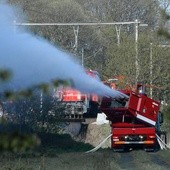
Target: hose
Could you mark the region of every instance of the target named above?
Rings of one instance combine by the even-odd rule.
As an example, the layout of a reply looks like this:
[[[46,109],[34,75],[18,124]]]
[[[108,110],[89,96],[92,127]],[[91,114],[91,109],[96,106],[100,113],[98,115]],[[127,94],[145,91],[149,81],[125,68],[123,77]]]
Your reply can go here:
[[[156,134],[157,139],[160,146],[162,150],[165,149],[170,149],[170,146],[169,146],[160,138],[158,134]]]
[[[94,148],[90,150],[85,152],[86,153],[92,153],[96,151],[109,139],[112,135],[111,133],[109,136],[102,141],[99,145]]]
[[[165,147],[160,140],[160,139],[157,138],[158,143],[161,149],[161,150],[166,149]]]
[[[86,153],[92,153],[96,151],[100,148],[101,148],[101,147],[112,135],[111,133],[109,136],[104,139],[101,143],[94,148],[90,150],[85,152]],[[160,146],[161,150],[166,149],[170,149],[170,146],[169,146],[160,138],[158,134],[156,134],[157,139]]]

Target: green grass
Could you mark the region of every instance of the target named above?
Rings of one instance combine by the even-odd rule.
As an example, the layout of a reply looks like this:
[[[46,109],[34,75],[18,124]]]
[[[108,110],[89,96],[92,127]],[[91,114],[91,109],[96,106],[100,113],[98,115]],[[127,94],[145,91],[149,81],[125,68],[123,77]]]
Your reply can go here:
[[[82,142],[78,142],[72,139],[70,135],[66,134],[61,135],[57,134],[49,134],[39,133],[38,135],[41,141],[41,145],[37,148],[39,151],[43,151],[50,154],[50,153],[54,153],[73,152],[84,152],[93,148],[94,147],[89,144],[86,144]]]
[[[16,133],[17,132],[23,134],[21,135],[25,135],[29,134],[31,137],[31,133],[37,134],[36,135],[40,141],[40,142],[41,143],[30,151],[29,149],[29,153],[39,152],[40,154],[42,153],[46,153],[51,154],[55,153],[74,152],[84,152],[93,148],[94,147],[89,144],[86,144],[82,142],[78,142],[72,139],[72,138],[70,135],[66,134],[48,133],[44,132],[34,132],[28,127],[24,125],[12,124],[0,124],[0,132],[10,134],[14,132]],[[9,137],[11,136],[9,134],[7,137],[9,136]],[[10,138],[10,142],[12,139]],[[37,143],[39,143],[38,141]]]

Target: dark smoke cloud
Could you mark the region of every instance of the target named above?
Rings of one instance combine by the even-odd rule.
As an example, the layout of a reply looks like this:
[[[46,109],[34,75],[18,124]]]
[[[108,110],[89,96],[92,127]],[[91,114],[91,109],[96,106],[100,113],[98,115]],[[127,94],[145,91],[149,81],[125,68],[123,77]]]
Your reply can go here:
[[[0,69],[7,69],[12,70],[13,76],[9,82],[5,83],[1,83],[0,92],[11,89],[16,90],[24,89],[33,85],[49,82],[55,79],[72,79],[74,82],[76,88],[82,92],[95,93],[99,95],[104,95],[114,97],[122,97],[123,94],[117,91],[111,89],[100,82],[92,78],[87,75],[82,67],[74,61],[72,56],[61,50],[55,47],[51,44],[45,40],[39,37],[36,37],[25,31],[21,30],[18,26],[16,31],[15,27],[13,22],[16,17],[14,8],[6,4],[0,4],[0,24],[1,22],[0,31]]]

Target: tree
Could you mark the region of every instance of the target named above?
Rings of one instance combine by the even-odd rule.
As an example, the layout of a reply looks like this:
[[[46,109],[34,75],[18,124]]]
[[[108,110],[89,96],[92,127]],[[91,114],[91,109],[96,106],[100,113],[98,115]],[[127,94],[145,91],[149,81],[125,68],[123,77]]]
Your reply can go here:
[[[147,23],[151,26],[153,27],[158,24],[159,16],[159,5],[158,1],[152,0],[139,0],[141,1],[135,0],[123,0],[119,1],[115,0],[108,0],[104,1],[100,0],[87,1],[85,2],[81,0],[75,0],[78,2],[85,8],[88,14],[90,14],[91,18],[96,19],[96,18],[101,21],[118,21],[116,22],[125,21],[135,21],[133,20],[138,19],[142,22]]]
[[[165,35],[170,37],[168,33],[165,29],[159,29],[159,25],[161,28],[166,24],[167,26],[166,18],[168,18],[165,11],[168,9],[168,1],[164,1],[146,0],[141,1],[133,0],[121,0],[123,1],[109,0],[106,1],[98,0],[85,1],[81,0],[63,0],[65,1],[53,0],[48,1],[40,0],[30,1],[12,0],[11,3],[20,4],[24,11],[28,16],[28,20],[32,22],[99,22],[132,21],[139,19],[141,23],[149,24],[147,28],[139,28],[138,54],[140,67],[140,74],[139,76],[140,80],[148,84],[150,83],[150,43],[160,44],[169,42],[164,38],[157,35],[157,29],[159,35]],[[76,52],[73,47],[75,42],[75,39],[72,27],[56,27],[52,26],[36,27],[30,27],[31,31],[44,37],[52,42],[57,46],[59,46],[75,54],[79,60],[81,56],[82,49],[84,49],[84,59],[85,67],[97,70],[105,79],[116,74],[122,74],[126,76],[133,82],[135,81],[135,39],[134,41],[135,34],[134,25],[129,25],[127,26],[121,26],[121,39],[120,47],[117,46],[117,40],[115,28],[116,27],[110,26],[90,27],[92,26],[79,27],[78,42],[78,47]],[[155,46],[153,55],[154,59],[154,83],[161,86],[168,81],[168,76],[163,73],[168,71],[168,63],[169,59],[166,58],[168,51],[164,51],[160,48],[156,49]],[[161,65],[157,67],[158,57],[155,51],[159,51],[159,58]],[[164,81],[161,85],[161,77],[165,77]],[[160,67],[161,72],[155,69]],[[165,7],[163,11],[161,7]],[[163,12],[164,17],[161,16]]]

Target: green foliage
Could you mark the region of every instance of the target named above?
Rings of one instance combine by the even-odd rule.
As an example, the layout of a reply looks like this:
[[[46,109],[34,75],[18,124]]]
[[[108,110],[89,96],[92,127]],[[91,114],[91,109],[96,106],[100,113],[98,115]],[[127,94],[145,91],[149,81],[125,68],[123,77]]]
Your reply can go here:
[[[21,97],[25,97],[23,98],[27,97],[31,97],[32,95],[32,90],[30,89],[25,89],[27,90],[23,90],[19,91],[17,95]]]
[[[135,78],[135,50],[134,41],[133,43],[130,39],[126,38],[126,35],[122,35],[121,44],[120,43],[119,47],[117,43],[110,43],[110,44],[107,49],[107,55],[108,57],[106,61],[106,69],[104,70],[104,74],[106,74],[108,78],[109,77],[113,77],[117,75],[123,75],[133,82]]]
[[[25,151],[33,148],[39,144],[39,140],[36,135],[25,133],[23,133],[19,132],[19,129],[13,129],[17,126],[15,126],[11,124],[8,124],[7,121],[5,125],[4,122],[0,124],[0,139],[1,137],[0,144],[0,152],[5,151],[19,152],[23,152]]]
[[[19,4],[24,10],[30,21],[35,22],[64,22],[98,22],[133,21],[138,18],[143,23],[148,23],[150,28],[154,28],[158,21],[159,6],[157,2],[153,0],[137,1],[130,1],[122,0],[121,2],[114,0],[108,2],[95,0],[91,2],[87,2],[80,0],[65,0],[61,1],[57,0],[44,1],[40,0],[30,1],[14,0],[9,3]],[[31,31],[37,34],[46,38],[58,46],[58,45],[70,51],[70,52],[74,52],[77,56],[81,56],[82,47],[84,50],[84,61],[85,67],[98,70],[99,72],[103,74],[105,69],[109,68],[105,64],[105,60],[109,60],[111,56],[108,56],[108,49],[110,49],[112,43],[116,41],[116,32],[109,30],[114,30],[114,26],[103,26],[97,27],[87,26],[83,26],[79,28],[78,40],[78,48],[76,52],[74,48],[75,39],[73,30],[73,26],[48,26],[36,27],[31,26]],[[130,38],[129,41],[134,43],[134,29],[133,25],[129,25],[126,30],[126,26],[122,26],[121,33],[121,37],[124,32],[128,33]],[[118,67],[121,67],[123,71],[123,64]],[[117,63],[121,63],[123,62],[117,62]]]
[[[21,152],[25,151],[35,146],[36,145],[35,136],[29,135],[21,135],[16,132],[17,133],[7,134],[3,134],[5,133],[0,134],[1,139],[0,144],[0,151],[6,151]]]
[[[65,80],[54,80],[53,83],[54,87],[57,87],[61,85],[66,86],[70,85],[69,84],[69,82]]]
[[[56,0],[37,0],[33,1],[19,0],[9,0],[10,3],[20,5],[23,9],[24,13],[28,16],[28,20],[32,22],[69,22],[98,22],[133,21],[138,18],[141,23],[147,23],[149,27],[139,27],[139,32],[138,53],[140,73],[139,80],[147,84],[150,84],[150,43],[156,45],[161,43],[166,44],[168,43],[169,33],[163,29],[169,16],[167,13],[167,5],[162,9],[159,1],[152,0],[136,1],[138,0],[133,1],[121,0],[122,1],[113,0],[108,2],[95,0],[86,2],[81,0],[62,0],[64,1]],[[76,55],[79,60],[81,58],[82,47],[84,50],[84,64],[86,68],[96,70],[100,73],[102,78],[106,79],[118,75],[124,75],[127,79],[127,83],[135,83],[136,70],[135,61],[136,54],[135,49],[135,31],[133,23],[132,25],[122,25],[120,35],[120,46],[117,45],[117,37],[115,29],[115,26],[80,26],[78,34],[78,47],[77,52],[74,47],[75,41],[75,37],[72,26],[44,26],[40,27],[34,26],[30,27],[31,32],[44,37],[56,45],[68,50]],[[169,64],[168,51],[163,49],[153,47],[153,85],[161,87],[165,86],[169,86],[169,77],[168,73],[170,72],[168,68]],[[160,96],[161,101],[165,99],[169,102],[169,96],[167,87],[166,90],[162,90],[154,89],[154,96]],[[53,83],[58,86],[61,83],[56,81]]]
[[[163,110],[163,114],[165,115],[165,119],[169,121],[167,122],[170,122],[170,105],[166,106]]]
[[[41,141],[41,145],[39,149],[44,149],[47,155],[53,154],[57,152],[57,153],[72,152],[84,152],[93,148],[94,147],[89,144],[85,144],[82,142],[77,142],[71,138],[71,136],[67,134],[59,135],[60,134],[44,133],[39,133],[38,135],[42,142]]]
[[[49,84],[43,83],[39,85],[38,84],[38,89],[39,89],[44,93],[50,92],[49,91]]]
[[[162,28],[163,29],[159,29],[157,33],[158,33],[159,36],[162,36],[168,39],[170,39],[170,35],[168,31]]]
[[[15,93],[12,91],[6,90],[5,92],[4,90],[3,96],[7,99],[11,100],[15,99]]]
[[[152,42],[155,45],[166,42],[167,44],[170,38],[169,33],[163,27],[169,17],[163,10],[160,10],[159,2],[154,0],[134,1],[120,0],[122,1],[113,0],[108,2],[95,0],[91,1],[75,0],[36,0],[32,1],[24,0],[9,0],[7,1],[13,4],[20,5],[27,16],[30,22],[50,23],[57,22],[98,22],[133,21],[138,18],[143,23],[148,23],[148,29],[139,27],[138,57],[139,59],[140,72],[139,79],[145,83],[149,84],[152,77],[153,85],[160,88],[153,89],[154,97],[160,100],[164,100],[169,104],[170,94],[169,90],[170,84],[170,72],[169,67],[170,63],[169,50],[153,46],[153,74],[150,78],[150,71],[151,65],[150,61],[151,49],[150,43]],[[80,59],[82,48],[84,49],[84,61],[85,67],[98,70],[105,79],[119,75],[124,75],[126,78],[126,83],[134,83],[136,74],[135,59],[136,56],[135,45],[134,25],[121,26],[121,27],[120,41],[120,45],[117,44],[117,39],[116,32],[113,26],[103,26],[97,27],[85,26],[79,28],[78,41],[78,47],[77,52],[74,45],[75,41],[73,27],[57,26],[53,26],[31,27],[29,28],[32,33],[37,34],[47,39],[54,44],[72,52]],[[31,126],[35,129],[45,131],[57,132],[56,122],[60,113],[62,113],[62,107],[48,95],[43,96],[42,100],[44,104],[40,110],[40,92],[46,93],[51,88],[46,84],[42,84],[37,87],[41,90],[35,94],[32,93],[32,89],[24,90],[16,93],[11,91],[4,91],[4,97],[14,101],[12,111],[16,117],[15,121],[21,122]],[[0,82],[9,80],[11,73],[5,70],[0,70]],[[58,86],[61,84],[68,85],[68,82],[56,80],[52,82],[54,86]],[[161,29],[157,29],[158,23],[161,23]],[[166,15],[160,16],[161,11]],[[156,35],[157,31],[161,38]],[[161,37],[166,37],[166,40]]]
[[[1,96],[5,102],[3,108],[5,119],[2,117],[0,121],[0,129],[3,131],[0,131],[0,152],[5,151],[19,152],[23,152],[34,147],[38,144],[39,140],[35,135],[24,133],[20,133],[20,129],[13,130],[15,129],[9,129],[10,125],[9,124],[10,122],[20,124],[21,126],[26,125],[37,131],[48,131],[57,132],[58,128],[56,125],[56,117],[58,120],[58,114],[55,115],[55,111],[53,110],[55,102],[53,100],[52,96],[49,95],[50,89],[48,84],[40,84],[35,91],[35,88],[24,89],[17,91],[5,91]],[[9,72],[6,70],[1,72],[1,77],[3,81],[7,80],[10,76]],[[66,81],[56,80],[53,83],[56,87],[62,84],[67,85]],[[40,100],[40,93],[44,94],[42,99],[43,105],[41,109],[40,105],[41,103]],[[8,100],[13,101],[8,104]],[[6,120],[4,120],[7,119],[7,123]]]
[[[32,95],[30,96],[19,96],[15,97],[13,101],[8,103],[4,104],[4,111],[8,113],[7,118],[9,120],[15,121],[16,123],[23,124],[30,126],[34,131],[35,129],[37,133],[39,131],[50,132],[57,132],[59,128],[59,123],[55,123],[60,120],[60,115],[63,114],[63,106],[54,98],[50,92],[49,90],[48,93],[44,93],[41,89],[33,89],[35,90],[31,91]]]
[[[7,81],[11,78],[12,74],[9,70],[3,69],[0,68],[0,82]]]

